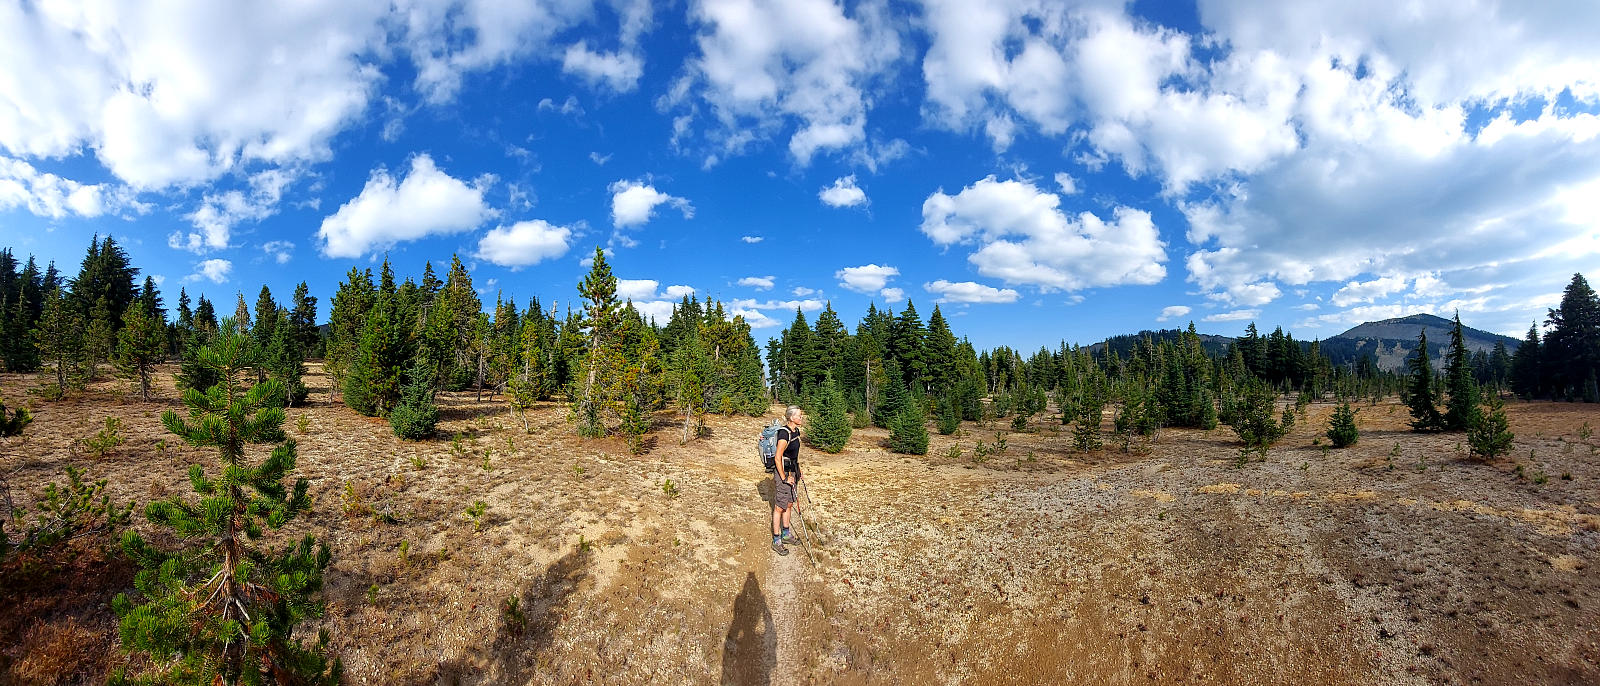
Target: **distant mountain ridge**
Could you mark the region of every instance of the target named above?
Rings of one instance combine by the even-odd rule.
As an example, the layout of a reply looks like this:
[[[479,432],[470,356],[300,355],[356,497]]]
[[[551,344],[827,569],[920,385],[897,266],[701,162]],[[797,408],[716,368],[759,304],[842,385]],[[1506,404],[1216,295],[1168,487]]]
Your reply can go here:
[[[1429,352],[1435,366],[1442,366],[1444,353],[1449,343],[1453,321],[1438,316],[1424,313],[1360,324],[1338,335],[1321,341],[1321,349],[1335,365],[1351,362],[1363,355],[1371,355],[1379,368],[1391,371],[1403,369],[1406,360],[1417,348],[1419,332],[1426,331],[1429,341]],[[1514,352],[1521,342],[1517,339],[1463,325],[1464,343],[1469,353],[1481,352],[1489,354],[1497,343],[1503,343],[1508,352]]]
[[[1359,324],[1340,334],[1320,341],[1320,350],[1336,366],[1351,364],[1364,355],[1370,355],[1380,369],[1391,371],[1402,370],[1408,357],[1417,349],[1419,331],[1427,330],[1430,356],[1436,367],[1442,368],[1453,322],[1435,315],[1423,313]],[[1089,346],[1092,354],[1103,355],[1108,347],[1122,357],[1127,358],[1140,340],[1148,336],[1154,341],[1179,340],[1181,329],[1166,329],[1115,336]],[[1508,353],[1516,351],[1521,340],[1477,329],[1463,325],[1463,335],[1469,354],[1478,352],[1491,353],[1496,343],[1504,343]],[[1202,345],[1211,355],[1223,356],[1235,341],[1234,337],[1200,334]],[[1310,341],[1302,340],[1301,346],[1309,346]]]

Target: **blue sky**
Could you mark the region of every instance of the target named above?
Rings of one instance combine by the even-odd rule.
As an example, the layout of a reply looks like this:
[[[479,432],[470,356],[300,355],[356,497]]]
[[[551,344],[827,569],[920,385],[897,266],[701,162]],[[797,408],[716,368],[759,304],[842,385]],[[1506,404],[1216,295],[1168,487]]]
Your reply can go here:
[[[1206,0],[1196,3],[752,0],[479,2],[404,0],[393,3],[6,3],[0,7],[0,243],[74,271],[91,234],[114,234],[174,304],[179,286],[226,304],[267,284],[282,299],[303,279],[326,306],[344,272],[389,255],[401,275],[462,255],[484,295],[569,301],[595,246],[609,250],[626,293],[660,316],[687,290],[728,302],[768,337],[801,306],[811,319],[826,300],[852,325],[871,301],[899,310],[909,297],[926,317],[936,301],[975,345],[1031,348],[1195,321],[1202,331],[1234,335],[1252,320],[1316,339],[1366,320],[1459,309],[1468,324],[1518,336],[1553,303],[1574,271],[1600,275],[1600,6],[1593,3],[1419,2],[1401,14],[1384,2],[1306,3]]]

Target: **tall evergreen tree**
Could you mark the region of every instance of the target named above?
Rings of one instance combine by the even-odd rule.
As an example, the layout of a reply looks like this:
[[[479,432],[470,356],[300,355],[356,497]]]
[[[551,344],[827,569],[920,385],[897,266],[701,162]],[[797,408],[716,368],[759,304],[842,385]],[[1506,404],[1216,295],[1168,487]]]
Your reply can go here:
[[[306,370],[304,362],[305,356],[295,324],[280,309],[280,316],[275,319],[274,331],[263,351],[264,368],[269,377],[278,380],[282,386],[284,394],[280,401],[285,408],[306,402],[309,392],[303,381]]]
[[[277,329],[277,321],[279,317],[279,307],[272,295],[268,286],[263,285],[258,295],[254,308],[254,323],[251,332],[257,346],[262,350],[266,349]]]
[[[925,349],[929,379],[927,385],[928,391],[943,394],[954,386],[958,377],[957,362],[957,341],[937,303],[929,320]]]
[[[276,380],[246,388],[243,372],[255,363],[249,357],[253,348],[235,326],[228,326],[200,355],[220,382],[208,390],[189,389],[184,395],[188,419],[169,409],[162,417],[166,428],[192,445],[218,449],[218,469],[209,478],[198,464],[188,472],[200,502],[177,497],[153,502],[144,511],[151,524],[171,529],[182,541],[206,541],[172,550],[156,548],[131,529],[122,537],[123,550],[143,567],[135,581],[142,604],[120,593],[111,605],[121,620],[121,642],[125,649],[149,654],[153,670],[138,681],[150,683],[312,683],[337,684],[342,665],[327,658],[328,635],[324,631],[316,644],[306,645],[292,636],[298,622],[322,616],[323,605],[318,597],[331,553],[310,534],[277,553],[251,545],[263,535],[262,524],[277,530],[311,506],[307,480],[300,478],[289,488],[282,482],[297,464],[296,444],[281,431],[285,413],[269,400],[284,393]],[[266,458],[252,462],[247,451],[250,445],[274,445]],[[112,682],[128,681],[120,673]]]
[[[1543,385],[1541,379],[1541,367],[1543,360],[1539,331],[1537,325],[1532,324],[1529,329],[1527,336],[1512,357],[1511,383],[1513,390],[1518,396],[1528,399],[1539,397],[1543,394]]]
[[[103,298],[106,302],[101,307],[107,314],[105,318],[110,332],[104,336],[106,348],[99,360],[108,359],[115,334],[121,329],[121,315],[138,296],[135,279],[139,270],[132,267],[126,252],[109,235],[102,240],[97,236],[93,240],[77,275],[68,285],[75,305],[92,326],[95,321],[91,314]]]
[[[56,388],[61,392],[79,385],[83,379],[86,360],[84,329],[81,315],[58,286],[45,298],[43,311],[32,334],[40,355],[53,370]]]
[[[333,297],[329,325],[329,334],[325,356],[325,370],[332,379],[330,394],[336,389],[342,389],[349,369],[360,348],[362,325],[377,299],[378,294],[370,270],[362,270],[352,267]]]
[[[136,380],[142,400],[148,401],[152,374],[157,365],[164,359],[167,346],[165,326],[147,310],[145,305],[135,301],[123,317],[124,326],[118,336],[119,340],[115,360],[119,369],[123,374]]]
[[[597,246],[590,271],[577,287],[584,304],[581,327],[587,331],[587,344],[580,363],[573,409],[580,435],[594,437],[606,435],[605,414],[621,414],[621,373],[626,361],[622,358],[617,333],[620,323],[620,309],[616,295],[617,281],[605,259],[603,251]]]
[[[830,376],[824,380],[813,395],[811,406],[807,413],[814,418],[804,438],[812,445],[828,453],[838,453],[844,448],[853,430],[845,396]]]
[[[888,352],[899,364],[902,374],[902,381],[909,388],[926,387],[929,370],[926,348],[927,331],[915,309],[913,301],[908,300],[905,308],[895,320],[889,337]]]
[[[317,298],[310,295],[306,282],[302,281],[296,288],[293,294],[289,316],[296,344],[306,357],[317,357],[320,340],[317,321]]]
[[[1419,348],[1407,361],[1408,375],[1405,401],[1412,417],[1411,425],[1415,432],[1437,432],[1445,429],[1445,421],[1437,406],[1434,384],[1434,372],[1427,342],[1426,330],[1419,332]]]
[[[102,295],[89,310],[84,335],[84,370],[88,379],[97,378],[100,363],[113,359],[117,342],[117,332],[119,328],[120,313],[113,313],[111,301]]]
[[[1447,353],[1446,380],[1447,398],[1443,420],[1445,429],[1452,431],[1466,431],[1475,424],[1479,419],[1478,394],[1465,345],[1463,328],[1458,313],[1454,316],[1450,344]]]
[[[394,295],[380,293],[376,303],[368,314],[362,326],[360,345],[351,361],[344,385],[345,404],[363,415],[386,417],[399,401],[403,367],[410,358],[403,324],[395,319]]]
[[[1575,274],[1564,291],[1559,307],[1548,311],[1547,324],[1550,329],[1544,340],[1544,375],[1551,388],[1554,398],[1571,400],[1581,399],[1587,402],[1600,402],[1600,389],[1594,389],[1590,379],[1600,373],[1600,299],[1581,274]]]

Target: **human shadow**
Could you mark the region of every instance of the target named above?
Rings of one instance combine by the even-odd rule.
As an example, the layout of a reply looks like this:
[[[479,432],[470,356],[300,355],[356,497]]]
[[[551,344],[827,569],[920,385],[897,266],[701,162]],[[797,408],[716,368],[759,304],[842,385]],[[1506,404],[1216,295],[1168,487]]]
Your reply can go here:
[[[724,641],[720,684],[727,686],[767,685],[771,683],[771,673],[776,664],[777,636],[774,620],[753,572],[747,572],[746,579],[734,602],[732,620]]]

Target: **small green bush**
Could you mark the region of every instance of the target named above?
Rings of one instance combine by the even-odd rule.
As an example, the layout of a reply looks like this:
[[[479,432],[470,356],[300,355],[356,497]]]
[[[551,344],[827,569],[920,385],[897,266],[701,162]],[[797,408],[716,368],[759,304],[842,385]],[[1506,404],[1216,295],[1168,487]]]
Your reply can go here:
[[[896,416],[892,423],[889,444],[890,450],[897,453],[923,455],[927,453],[929,438],[922,409],[915,400],[908,400],[903,408]]]
[[[1348,402],[1343,402],[1335,410],[1330,421],[1326,434],[1335,448],[1343,448],[1357,444],[1359,435],[1355,420],[1356,411],[1352,409]]]

